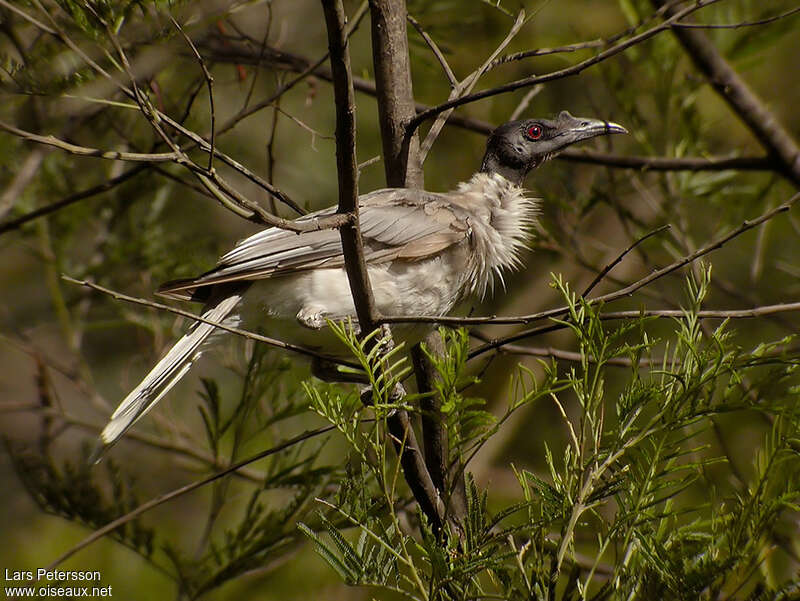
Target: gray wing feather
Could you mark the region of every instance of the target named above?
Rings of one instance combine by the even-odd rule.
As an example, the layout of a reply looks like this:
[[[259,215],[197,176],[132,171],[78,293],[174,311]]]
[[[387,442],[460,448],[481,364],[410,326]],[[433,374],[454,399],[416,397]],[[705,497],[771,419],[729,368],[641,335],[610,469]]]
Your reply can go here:
[[[366,261],[370,264],[398,259],[420,260],[464,239],[468,234],[468,218],[463,209],[447,202],[444,195],[409,189],[384,189],[360,196],[360,222]],[[198,278],[166,284],[160,291],[168,295],[182,297],[190,296],[197,288],[223,282],[260,279],[322,267],[337,267],[343,265],[340,234],[334,229],[296,233],[276,228],[268,228],[241,241],[230,251],[221,257],[216,267]],[[333,214],[335,207],[301,217],[298,221],[308,221]]]

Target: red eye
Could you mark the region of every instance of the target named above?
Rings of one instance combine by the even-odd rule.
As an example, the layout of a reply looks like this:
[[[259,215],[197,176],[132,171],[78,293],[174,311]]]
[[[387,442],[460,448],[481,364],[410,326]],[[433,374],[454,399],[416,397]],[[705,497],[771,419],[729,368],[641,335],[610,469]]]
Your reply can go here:
[[[543,132],[542,128],[539,124],[534,124],[527,129],[527,134],[530,139],[535,140],[539,139]]]

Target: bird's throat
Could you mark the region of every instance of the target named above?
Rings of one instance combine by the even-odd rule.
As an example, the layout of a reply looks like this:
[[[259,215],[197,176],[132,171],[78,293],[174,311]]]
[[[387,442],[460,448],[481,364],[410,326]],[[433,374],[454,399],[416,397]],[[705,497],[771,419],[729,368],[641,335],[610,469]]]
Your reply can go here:
[[[480,172],[490,175],[496,174],[500,175],[517,186],[521,186],[527,174],[541,162],[537,160],[532,163],[528,163],[507,157],[500,157],[494,152],[487,150],[481,165]]]

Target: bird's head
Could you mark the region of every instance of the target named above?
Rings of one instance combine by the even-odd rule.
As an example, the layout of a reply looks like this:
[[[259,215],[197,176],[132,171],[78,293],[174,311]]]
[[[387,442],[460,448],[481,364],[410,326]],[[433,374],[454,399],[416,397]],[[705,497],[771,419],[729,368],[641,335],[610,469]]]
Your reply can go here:
[[[519,185],[529,172],[567,147],[577,142],[601,135],[621,133],[628,133],[626,129],[620,125],[602,120],[575,117],[563,110],[555,119],[528,119],[508,122],[496,128],[490,135],[487,141],[487,147],[481,168],[481,172],[496,173]]]

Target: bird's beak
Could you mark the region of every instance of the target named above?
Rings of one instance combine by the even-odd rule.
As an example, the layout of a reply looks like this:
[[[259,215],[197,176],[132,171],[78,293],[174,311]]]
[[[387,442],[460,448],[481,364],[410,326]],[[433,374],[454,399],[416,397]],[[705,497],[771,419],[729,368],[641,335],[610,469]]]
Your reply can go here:
[[[621,125],[611,122],[599,120],[593,120],[583,119],[575,131],[578,135],[580,139],[586,139],[600,135],[615,134],[629,134],[628,130]]]
[[[565,111],[559,115],[558,120],[561,131],[559,142],[561,142],[560,147],[563,148],[580,141],[602,135],[617,134],[627,134],[628,130],[619,124],[602,120],[588,118],[574,117]]]
[[[602,135],[615,134],[627,134],[628,130],[622,126],[616,123],[596,119],[576,118],[572,118],[576,121],[566,129],[573,142],[583,140]]]

